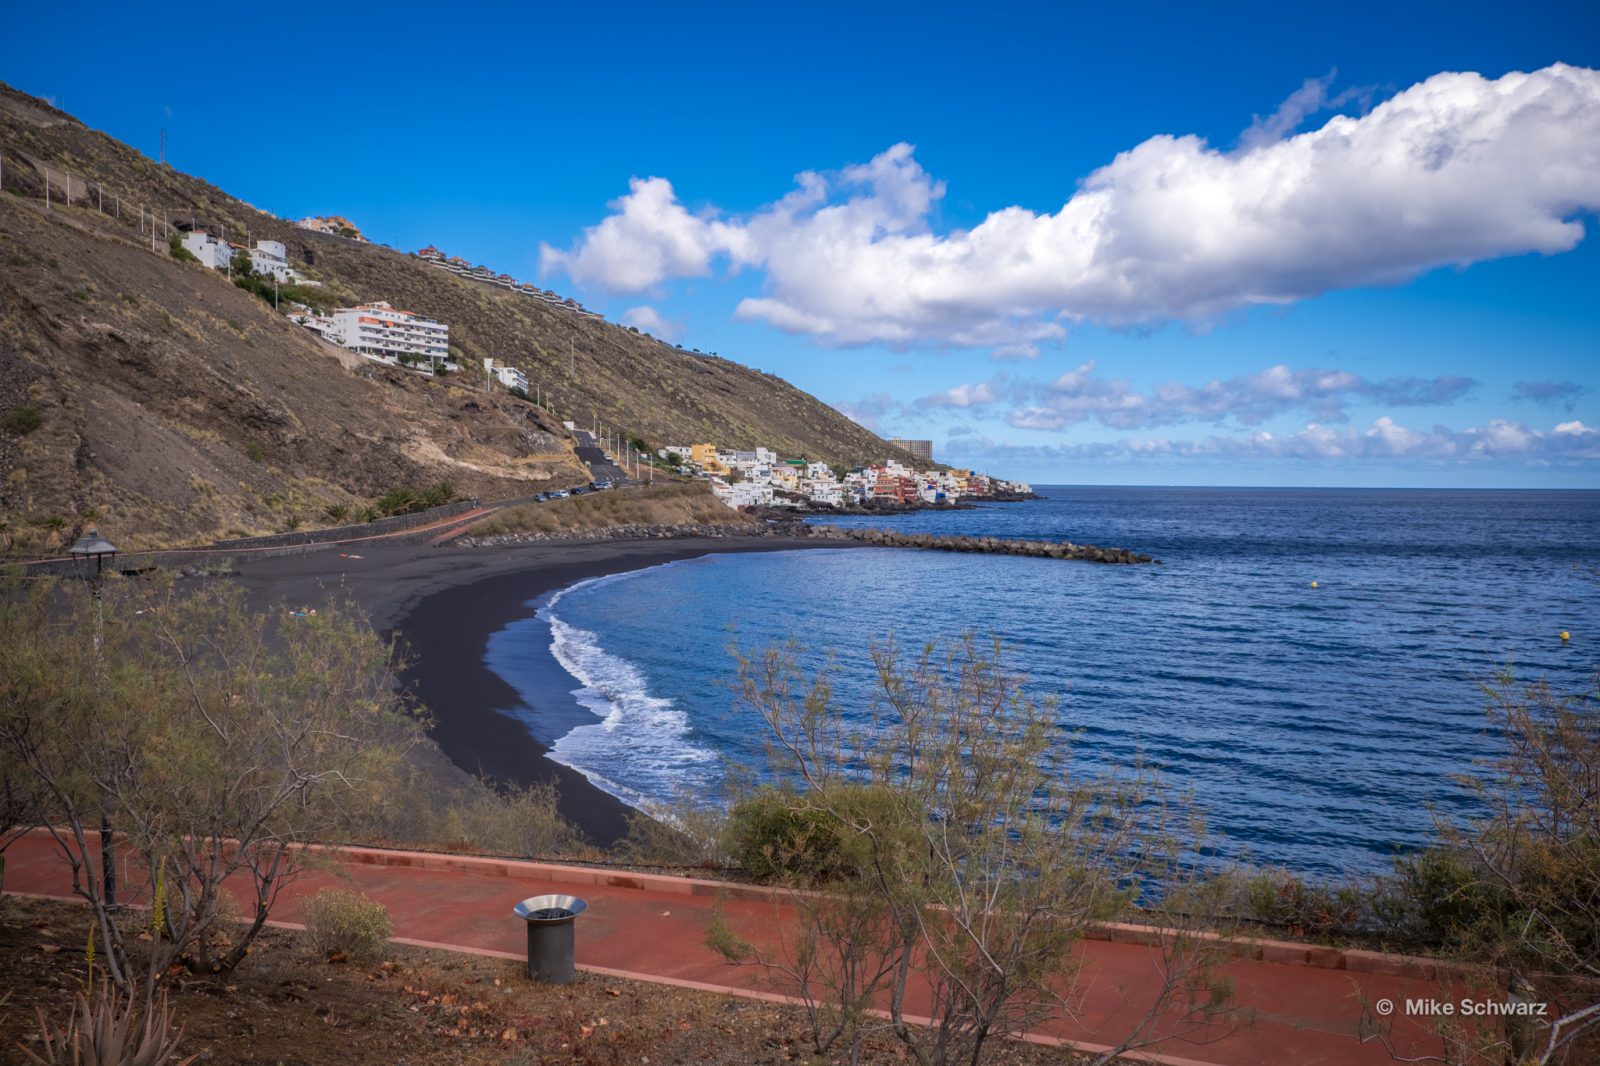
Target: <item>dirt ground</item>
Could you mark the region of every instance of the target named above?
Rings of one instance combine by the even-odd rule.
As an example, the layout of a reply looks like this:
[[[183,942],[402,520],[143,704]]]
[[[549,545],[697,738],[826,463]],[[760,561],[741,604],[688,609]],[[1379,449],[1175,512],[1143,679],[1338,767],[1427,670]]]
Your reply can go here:
[[[510,1064],[566,1063],[608,1066],[690,1063],[729,1066],[817,1062],[798,1008],[583,974],[571,985],[557,988],[533,984],[517,962],[392,946],[385,960],[368,968],[316,958],[298,931],[267,930],[244,966],[224,978],[182,978],[174,984],[170,999],[183,1033],[179,1055],[198,1055],[201,1063],[341,1064]],[[59,1024],[85,982],[88,911],[77,904],[7,897],[0,904],[0,995],[11,995],[0,1007],[0,1063],[25,1063],[20,1047],[39,1049],[36,1007]],[[1064,1062],[1061,1053],[1019,1045],[997,1046],[992,1062],[1021,1066]],[[862,1058],[866,1063],[911,1061],[889,1034],[881,1035]]]

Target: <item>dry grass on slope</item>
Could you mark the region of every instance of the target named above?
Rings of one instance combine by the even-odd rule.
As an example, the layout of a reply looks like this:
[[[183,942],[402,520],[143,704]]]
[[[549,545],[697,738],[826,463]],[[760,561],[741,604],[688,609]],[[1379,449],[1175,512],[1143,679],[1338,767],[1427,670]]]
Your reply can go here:
[[[487,518],[470,528],[469,535],[481,537],[510,534],[558,534],[597,531],[615,527],[704,525],[757,528],[762,523],[748,515],[734,510],[715,499],[706,483],[696,482],[590,493],[565,499],[514,507]]]

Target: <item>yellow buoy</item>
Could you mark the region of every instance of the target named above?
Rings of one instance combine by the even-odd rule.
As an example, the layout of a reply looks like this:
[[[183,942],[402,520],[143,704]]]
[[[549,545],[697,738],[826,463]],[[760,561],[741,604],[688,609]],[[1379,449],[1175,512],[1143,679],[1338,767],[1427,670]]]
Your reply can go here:
[[[1565,642],[1570,640],[1570,631],[1562,630],[1559,635],[1561,640]]]
[[[1310,583],[1310,587],[1314,589],[1319,587],[1319,582],[1313,579]]]

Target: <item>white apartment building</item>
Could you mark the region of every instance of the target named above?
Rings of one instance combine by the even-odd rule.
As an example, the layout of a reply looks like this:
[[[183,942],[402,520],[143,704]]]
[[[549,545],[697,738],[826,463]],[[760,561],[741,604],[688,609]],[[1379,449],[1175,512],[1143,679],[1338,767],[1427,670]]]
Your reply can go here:
[[[814,503],[835,506],[841,505],[844,501],[845,488],[842,484],[830,478],[826,480],[816,479],[805,482],[803,487],[808,496]]]
[[[338,322],[333,317],[318,314],[308,309],[306,311],[290,315],[291,319],[331,343],[344,346],[343,335]]]
[[[726,505],[733,508],[739,508],[758,505],[767,506],[774,502],[772,485],[744,482],[730,484],[718,478],[713,478],[710,483],[713,494]]]
[[[285,245],[279,241],[258,240],[250,253],[252,268],[256,274],[275,277],[280,283],[285,283],[293,279],[294,273],[288,264]]]
[[[226,270],[230,268],[234,248],[229,244],[204,231],[197,230],[185,234],[180,243],[203,265],[211,269]]]
[[[393,308],[389,303],[380,301],[337,310],[332,316],[333,328],[324,332],[330,340],[369,358],[385,362],[398,362],[403,357],[425,361],[435,366],[449,361],[448,326],[418,313]]]
[[[493,374],[500,383],[508,389],[519,389],[525,394],[528,390],[528,379],[526,373],[519,368],[502,363],[497,363],[493,358],[484,358],[484,365],[486,370]]]

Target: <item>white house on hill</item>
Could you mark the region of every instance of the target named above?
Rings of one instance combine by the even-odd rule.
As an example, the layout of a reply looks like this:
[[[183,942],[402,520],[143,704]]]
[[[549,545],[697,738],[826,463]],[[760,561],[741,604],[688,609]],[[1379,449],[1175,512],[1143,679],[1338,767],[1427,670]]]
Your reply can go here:
[[[506,389],[515,389],[527,394],[528,388],[528,379],[526,373],[519,368],[502,363],[497,363],[493,358],[485,358],[483,362],[486,370],[494,375]]]
[[[227,270],[231,264],[233,249],[231,245],[204,231],[198,230],[184,234],[181,244],[187,250],[202,264],[212,269]]]

